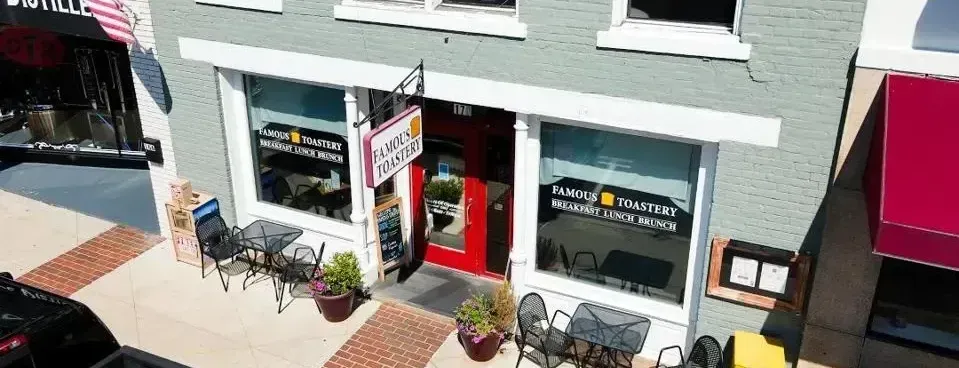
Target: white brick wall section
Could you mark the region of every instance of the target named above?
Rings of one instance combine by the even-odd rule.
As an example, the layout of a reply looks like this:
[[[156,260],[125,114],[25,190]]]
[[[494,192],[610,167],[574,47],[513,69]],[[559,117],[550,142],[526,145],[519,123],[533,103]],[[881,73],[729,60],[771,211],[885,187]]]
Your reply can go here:
[[[169,226],[164,205],[170,198],[168,187],[169,183],[176,179],[176,166],[171,139],[169,122],[166,111],[166,101],[164,93],[162,70],[158,62],[151,14],[148,0],[125,0],[138,43],[131,47],[130,57],[135,90],[144,136],[159,139],[163,150],[164,164],[150,163],[150,173],[155,203],[162,235],[169,237]]]

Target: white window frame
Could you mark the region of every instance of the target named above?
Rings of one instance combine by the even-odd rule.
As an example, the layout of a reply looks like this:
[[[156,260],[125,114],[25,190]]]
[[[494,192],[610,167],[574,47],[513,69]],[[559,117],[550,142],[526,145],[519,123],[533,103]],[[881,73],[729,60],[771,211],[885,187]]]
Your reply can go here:
[[[336,89],[345,89],[345,87],[298,80],[269,75],[262,75],[248,72],[220,69],[221,81],[221,89],[228,158],[230,162],[230,173],[234,191],[234,198],[238,221],[245,224],[257,219],[266,219],[280,222],[315,233],[329,235],[349,242],[356,237],[353,224],[266,202],[260,200],[257,192],[260,188],[256,181],[257,172],[253,163],[253,139],[251,135],[245,84],[245,75],[259,76]],[[350,183],[362,183],[362,178],[351,178]],[[352,190],[363,190],[363,185],[351,185]],[[350,157],[351,163],[355,159]]]
[[[536,142],[533,149],[527,150],[528,158],[526,172],[529,189],[526,195],[526,208],[539,208],[538,184],[541,153],[540,138],[542,122],[574,126],[622,134],[640,136],[681,142],[701,146],[693,217],[684,294],[682,305],[662,301],[558,276],[537,270],[535,258],[526,263],[526,284],[531,287],[545,290],[572,298],[580,298],[584,295],[590,295],[589,300],[599,301],[608,306],[644,315],[683,326],[694,327],[698,310],[704,271],[710,214],[718,148],[716,143],[705,142],[658,136],[650,133],[576,121],[546,117],[532,118],[527,140]],[[537,231],[530,231],[526,236],[526,254],[535,255]],[[538,229],[538,211],[532,210],[526,214],[526,229]]]
[[[744,0],[737,0],[732,27],[700,24],[678,21],[652,20],[628,18],[629,0],[612,0],[612,8],[611,25],[609,30],[597,32],[597,47],[604,48],[662,53],[669,54],[706,57],[735,60],[749,60],[752,45],[741,43],[739,35]]]
[[[527,25],[520,22],[518,16],[519,0],[513,8],[509,9],[460,4],[443,4],[441,0],[345,0],[340,4],[334,6],[334,19],[405,26],[429,29],[434,29],[495,36],[518,39],[525,39],[527,35]]]

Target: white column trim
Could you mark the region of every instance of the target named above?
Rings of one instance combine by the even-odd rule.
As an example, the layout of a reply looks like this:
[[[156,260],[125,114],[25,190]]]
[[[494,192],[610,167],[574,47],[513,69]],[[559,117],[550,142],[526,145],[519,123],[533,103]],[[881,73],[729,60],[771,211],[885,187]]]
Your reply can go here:
[[[528,178],[526,174],[526,168],[527,152],[526,148],[529,126],[527,122],[529,118],[528,114],[516,112],[515,117],[514,131],[515,129],[514,144],[513,192],[512,209],[512,248],[509,256],[511,265],[510,272],[514,284],[522,285],[525,281],[524,272],[528,257],[524,243],[524,235],[527,228],[523,226],[526,220],[526,206],[521,201],[526,198],[525,193],[529,192]],[[517,295],[523,295],[517,291]]]
[[[354,250],[361,261],[361,268],[365,270],[374,262],[370,260],[372,252],[367,251],[366,232],[366,218],[364,202],[364,187],[363,172],[358,162],[362,162],[361,145],[361,135],[360,128],[353,125],[360,119],[357,96],[357,88],[353,86],[348,86],[344,88],[344,99],[346,114],[347,136],[349,155],[352,162],[349,167],[351,187],[350,192],[351,196],[352,210],[350,216],[350,220],[354,228]]]

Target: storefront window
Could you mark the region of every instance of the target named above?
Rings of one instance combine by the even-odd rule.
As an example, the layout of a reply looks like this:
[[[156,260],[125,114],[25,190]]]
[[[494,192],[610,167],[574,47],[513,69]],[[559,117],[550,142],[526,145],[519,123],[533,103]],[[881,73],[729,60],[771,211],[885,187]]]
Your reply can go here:
[[[541,138],[539,225],[536,261],[538,270],[581,282],[586,282],[624,292],[681,304],[686,280],[700,151],[700,146],[543,122]]]
[[[259,200],[342,221],[349,221],[351,202],[346,117],[343,90],[291,82],[263,77],[247,76],[246,85],[255,166],[258,170],[257,184]]]
[[[142,131],[138,113],[127,49],[123,44],[71,36],[33,28],[0,25],[0,147],[6,147],[73,152],[77,151],[118,155],[142,150]]]
[[[939,350],[947,350],[953,353],[959,353],[959,272],[896,259],[884,258],[881,270],[869,327],[872,333],[923,345]]]

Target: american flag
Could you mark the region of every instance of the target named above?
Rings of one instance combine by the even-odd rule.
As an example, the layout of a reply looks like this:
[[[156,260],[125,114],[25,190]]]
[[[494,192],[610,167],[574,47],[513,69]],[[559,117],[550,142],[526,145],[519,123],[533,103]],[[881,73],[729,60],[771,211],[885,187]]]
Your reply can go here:
[[[128,44],[133,44],[135,40],[131,26],[127,15],[123,12],[120,0],[87,0],[86,2],[90,12],[110,38],[116,41]]]

